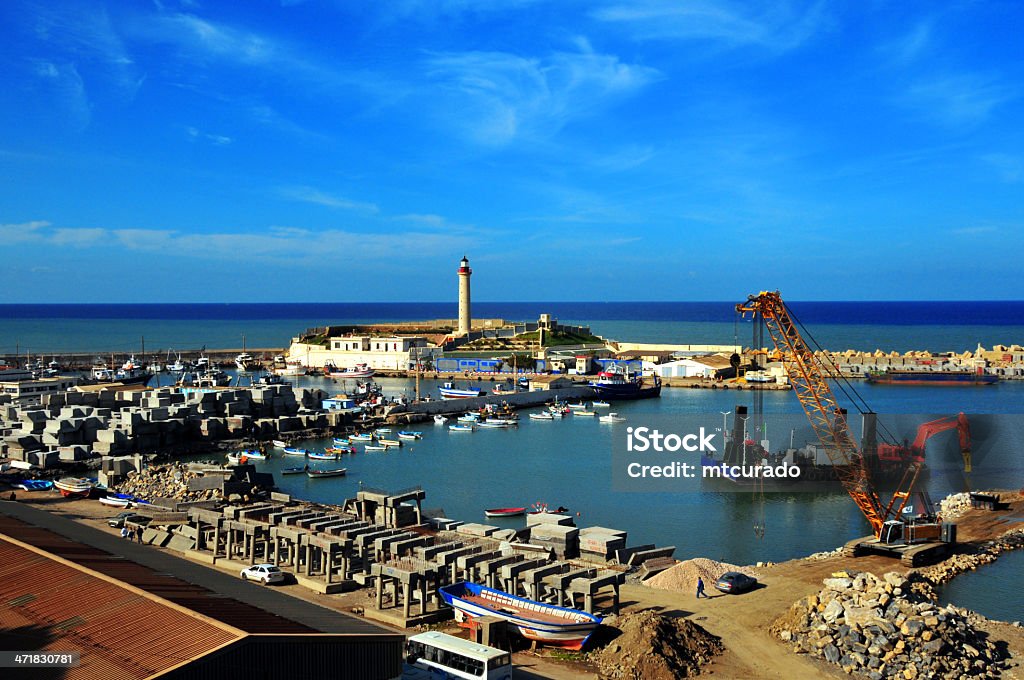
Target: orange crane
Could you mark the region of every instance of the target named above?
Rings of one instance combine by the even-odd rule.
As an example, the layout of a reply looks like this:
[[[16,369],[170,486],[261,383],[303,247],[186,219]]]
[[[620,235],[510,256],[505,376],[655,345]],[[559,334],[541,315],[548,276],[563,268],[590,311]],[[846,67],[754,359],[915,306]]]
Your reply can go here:
[[[837,371],[810,347],[799,330],[797,323],[778,291],[764,291],[735,306],[741,316],[750,313],[761,318],[782,358],[791,385],[815,432],[836,470],[838,478],[871,526],[875,536],[848,543],[843,553],[853,556],[870,551],[899,556],[910,567],[930,558],[943,556],[949,552],[950,544],[955,541],[955,528],[942,528],[933,521],[904,518],[903,513],[921,469],[920,461],[911,461],[891,499],[886,504],[876,492],[863,456],[850,430],[844,410],[840,406],[827,380],[837,378]]]

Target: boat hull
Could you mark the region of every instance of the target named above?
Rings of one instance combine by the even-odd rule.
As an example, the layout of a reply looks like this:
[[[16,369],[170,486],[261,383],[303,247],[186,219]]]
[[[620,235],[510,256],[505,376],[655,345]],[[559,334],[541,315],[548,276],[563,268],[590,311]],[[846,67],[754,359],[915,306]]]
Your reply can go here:
[[[966,372],[936,371],[889,371],[881,374],[869,374],[865,380],[870,384],[914,386],[979,386],[996,384],[999,376]]]
[[[440,392],[442,398],[447,400],[469,398],[479,397],[484,395],[484,392],[480,390],[470,390],[446,388],[439,388]]]
[[[549,645],[578,650],[582,648],[590,636],[601,623],[600,617],[576,610],[540,603],[472,583],[461,583],[439,588],[439,592],[446,603],[454,609],[458,622],[464,623],[478,617],[491,616],[503,619],[516,628],[523,637]],[[530,616],[534,611],[546,614],[544,618]],[[564,623],[553,619],[564,618]]]
[[[498,508],[485,510],[485,516],[494,518],[501,517],[513,517],[526,515],[526,507],[520,507],[518,508]]]

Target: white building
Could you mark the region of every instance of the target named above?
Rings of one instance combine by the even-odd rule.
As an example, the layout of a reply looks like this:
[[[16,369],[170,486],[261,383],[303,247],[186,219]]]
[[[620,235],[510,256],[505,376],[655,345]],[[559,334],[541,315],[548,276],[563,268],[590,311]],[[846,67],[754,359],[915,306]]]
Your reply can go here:
[[[21,405],[39,404],[43,395],[61,393],[66,391],[77,383],[77,378],[61,377],[55,377],[1,382],[0,383],[0,403],[8,401]]]
[[[294,338],[289,350],[288,361],[297,361],[308,367],[322,367],[329,362],[339,369],[352,368],[360,364],[379,370],[398,370],[403,371],[414,369],[417,361],[423,361],[441,353],[441,349],[429,347],[426,338],[406,336],[378,337],[370,336],[342,336],[329,338],[328,346],[303,344]]]
[[[653,366],[654,371],[659,377],[666,378],[676,377],[687,378],[715,378],[719,371],[724,371],[732,367],[729,358],[721,355],[710,355],[701,357],[686,358]]]

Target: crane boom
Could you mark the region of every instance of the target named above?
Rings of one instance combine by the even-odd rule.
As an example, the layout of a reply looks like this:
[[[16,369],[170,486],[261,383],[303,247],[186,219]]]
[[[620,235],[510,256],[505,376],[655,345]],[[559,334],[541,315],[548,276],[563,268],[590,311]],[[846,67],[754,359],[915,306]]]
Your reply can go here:
[[[875,491],[861,453],[850,431],[846,416],[840,407],[827,380],[833,374],[806,343],[779,292],[763,291],[736,306],[737,313],[760,315],[782,359],[792,387],[814,430],[836,470],[839,480],[870,524],[876,536],[881,534],[884,523],[891,517],[898,517],[906,504],[921,467],[915,463],[910,466],[889,504],[884,504]]]

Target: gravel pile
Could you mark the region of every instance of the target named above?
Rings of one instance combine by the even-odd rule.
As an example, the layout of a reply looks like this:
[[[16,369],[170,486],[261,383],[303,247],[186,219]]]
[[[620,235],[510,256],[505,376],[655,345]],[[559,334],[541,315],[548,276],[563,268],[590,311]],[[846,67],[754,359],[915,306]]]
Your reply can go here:
[[[695,558],[680,562],[674,566],[653,576],[644,582],[648,586],[664,590],[683,591],[695,591],[698,577],[703,579],[706,588],[710,590],[717,579],[724,573],[730,571],[741,571],[746,574],[756,576],[754,572],[747,568],[706,558]]]
[[[590,660],[597,666],[600,678],[612,680],[671,680],[698,674],[701,668],[723,649],[720,639],[688,619],[672,618],[648,610],[617,617],[614,626],[622,633],[601,650],[591,653]]]
[[[842,668],[845,672],[874,680],[929,678],[957,679],[966,677],[997,678],[1005,664],[1005,650],[978,628],[982,618],[966,610],[937,604],[930,583],[916,577],[912,580],[891,571],[880,579],[867,572],[825,579],[823,590],[799,601],[772,626],[772,632],[785,642],[791,643],[795,652],[811,654]]]

